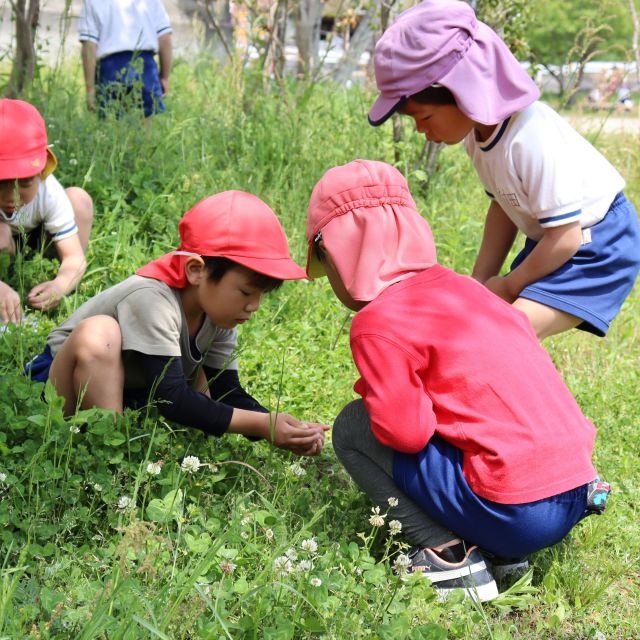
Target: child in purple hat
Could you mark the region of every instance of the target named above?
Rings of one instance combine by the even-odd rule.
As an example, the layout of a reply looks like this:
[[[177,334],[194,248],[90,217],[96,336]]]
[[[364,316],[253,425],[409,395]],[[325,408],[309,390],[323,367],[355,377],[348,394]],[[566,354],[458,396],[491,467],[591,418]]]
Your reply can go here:
[[[414,118],[417,130],[430,140],[451,145],[462,141],[491,200],[482,241],[472,276],[527,315],[540,339],[576,327],[603,337],[634,284],[640,268],[640,227],[635,209],[622,192],[626,182],[613,166],[552,109],[539,101],[539,90],[500,38],[476,17],[469,4],[455,0],[427,0],[402,13],[376,44],[374,63],[379,95],[369,114],[369,123],[378,127],[396,111]],[[498,275],[519,229],[527,238],[506,276]]]

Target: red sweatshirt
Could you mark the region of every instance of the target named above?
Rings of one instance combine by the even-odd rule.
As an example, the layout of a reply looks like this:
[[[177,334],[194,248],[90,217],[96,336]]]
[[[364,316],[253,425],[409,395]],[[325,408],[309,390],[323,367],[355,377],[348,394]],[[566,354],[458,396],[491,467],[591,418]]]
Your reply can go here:
[[[400,452],[419,453],[434,433],[463,451],[463,473],[475,493],[487,499],[506,504],[518,504],[546,498],[587,483],[597,475],[590,461],[596,429],[585,417],[554,366],[547,352],[541,347],[526,316],[470,278],[437,265],[416,276],[391,286],[354,316],[351,331],[351,349],[361,377],[353,388],[361,395],[370,416],[374,434],[384,444]]]

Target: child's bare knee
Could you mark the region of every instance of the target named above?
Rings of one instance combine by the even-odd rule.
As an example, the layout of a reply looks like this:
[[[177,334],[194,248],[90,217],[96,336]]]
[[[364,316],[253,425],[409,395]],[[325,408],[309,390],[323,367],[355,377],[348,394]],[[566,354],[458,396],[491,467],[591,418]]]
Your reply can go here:
[[[82,361],[89,362],[101,361],[105,364],[109,362],[118,363],[121,358],[122,338],[119,324],[116,320],[107,316],[95,316],[81,321],[73,331],[73,336],[76,347],[76,358]]]
[[[77,225],[91,223],[93,219],[93,201],[90,195],[83,189],[79,187],[70,187],[66,189],[66,193],[72,205]]]

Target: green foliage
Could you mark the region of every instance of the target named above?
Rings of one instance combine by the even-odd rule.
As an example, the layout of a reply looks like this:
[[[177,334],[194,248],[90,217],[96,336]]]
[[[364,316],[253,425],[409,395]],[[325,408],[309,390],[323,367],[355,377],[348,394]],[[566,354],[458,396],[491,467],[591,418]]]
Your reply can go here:
[[[287,86],[285,95],[272,93],[256,78],[233,69],[219,70],[203,59],[188,67],[178,63],[168,112],[145,127],[135,116],[99,121],[84,112],[78,77],[52,78],[30,97],[43,110],[60,163],[59,178],[64,185],[83,185],[95,199],[96,213],[87,273],[76,293],[51,315],[28,314],[31,321],[0,334],[0,620],[0,637],[73,638],[380,638],[416,640],[455,638],[557,638],[634,637],[638,624],[638,449],[638,298],[636,290],[604,342],[576,332],[549,341],[548,348],[583,408],[599,429],[596,457],[600,472],[615,485],[607,515],[586,520],[563,543],[532,558],[533,571],[482,609],[457,597],[441,603],[425,581],[396,577],[391,566],[405,547],[383,527],[369,525],[370,505],[341,469],[329,445],[317,459],[297,459],[270,446],[230,435],[218,441],[159,419],[155,412],[130,412],[119,418],[100,410],[81,411],[67,420],[51,386],[32,383],[20,374],[23,363],[41,350],[47,333],[86,298],[130,275],[138,266],[177,245],[177,220],[198,200],[221,189],[238,188],[259,194],[280,214],[297,261],[306,259],[305,210],[311,188],[326,169],[357,157],[391,160],[394,154],[388,125],[379,130],[365,126],[370,96],[328,84]],[[240,330],[241,377],[245,386],[266,405],[280,406],[300,418],[329,422],[350,399],[356,374],[348,349],[348,314],[335,299],[325,281],[287,283],[266,298],[258,315]],[[401,149],[400,168],[408,175],[417,203],[432,223],[441,263],[467,273],[481,236],[486,199],[461,148],[445,149],[426,192],[422,174],[413,170],[421,141],[408,134]],[[631,140],[608,142],[605,149],[626,175],[629,195],[640,197],[640,165]],[[0,265],[13,285],[25,289],[54,263],[41,258],[12,267]]]
[[[596,0],[584,0],[559,3],[552,0],[537,0],[531,4],[531,19],[527,34],[534,61],[548,65],[560,65],[579,61],[578,52],[573,46],[579,41],[586,27],[590,25],[592,30],[599,29],[592,46],[598,48],[598,60],[625,60],[631,45],[632,24],[629,18],[629,9],[626,0],[610,0],[603,2]],[[569,55],[572,50],[574,55]]]

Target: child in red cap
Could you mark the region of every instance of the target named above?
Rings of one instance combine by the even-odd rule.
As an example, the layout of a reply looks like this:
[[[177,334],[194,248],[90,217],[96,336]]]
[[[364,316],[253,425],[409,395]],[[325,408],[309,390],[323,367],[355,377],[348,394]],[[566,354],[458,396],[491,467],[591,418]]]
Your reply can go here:
[[[45,231],[49,240],[53,241],[61,265],[54,280],[37,284],[27,294],[25,302],[34,309],[47,310],[55,307],[63,296],[73,290],[83,275],[86,267],[85,254],[93,219],[93,206],[91,198],[83,189],[76,187],[63,188],[52,174],[57,165],[56,158],[48,147],[45,123],[37,109],[30,104],[19,100],[0,99],[0,250],[14,254],[22,239],[31,247],[38,247]],[[22,314],[20,295],[10,286],[0,280],[0,323],[19,322]]]
[[[256,196],[238,191],[228,191],[205,198],[185,214],[179,224],[180,247],[139,269],[136,274],[87,301],[48,336],[46,350],[26,366],[27,372],[37,381],[50,380],[65,401],[65,411],[71,415],[77,408],[100,407],[121,413],[124,407],[138,408],[156,399],[158,411],[168,419],[218,437],[229,432],[270,439],[274,445],[301,455],[319,454],[324,442],[325,425],[303,423],[284,413],[270,413],[240,387],[236,358],[237,326],[248,321],[258,309],[264,294],[279,286],[283,280],[304,279],[306,273],[291,259],[285,234],[274,212]]]
[[[598,480],[591,460],[596,428],[586,419],[535,334],[526,316],[471,278],[460,275],[438,264],[430,225],[419,215],[405,179],[394,167],[380,162],[358,160],[329,170],[313,189],[308,209],[307,236],[309,242],[308,273],[312,278],[326,274],[338,299],[355,313],[350,332],[351,351],[361,377],[353,388],[363,398],[347,405],[335,420],[332,441],[336,454],[354,480],[391,520],[397,520],[406,539],[416,547],[402,561],[402,571],[421,572],[443,593],[463,586],[483,602],[498,596],[492,572],[526,567],[524,556],[560,541],[584,516],[603,511],[610,487]]]

